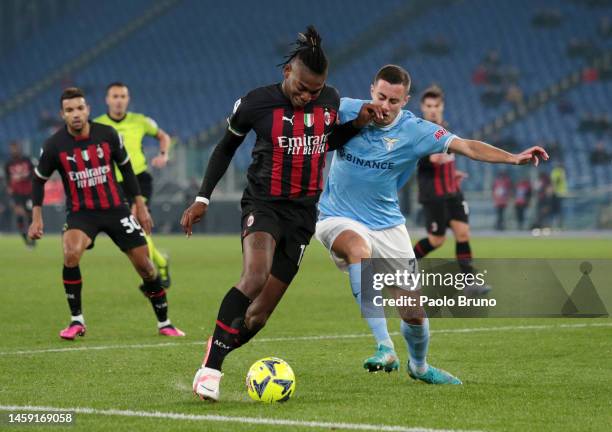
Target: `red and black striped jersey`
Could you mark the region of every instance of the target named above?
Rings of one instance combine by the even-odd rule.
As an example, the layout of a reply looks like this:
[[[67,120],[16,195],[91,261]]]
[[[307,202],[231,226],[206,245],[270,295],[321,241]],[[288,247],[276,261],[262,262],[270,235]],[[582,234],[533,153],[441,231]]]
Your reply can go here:
[[[456,179],[455,154],[443,154],[444,161],[441,163],[435,163],[431,161],[429,155],[419,160],[418,167],[419,202],[423,203],[443,199],[451,198],[457,196],[460,192],[460,188]]]
[[[315,205],[322,190],[322,176],[326,153],[328,149],[328,138],[335,124],[340,101],[337,90],[329,86],[324,87],[318,98],[301,108],[295,108],[284,94],[280,83],[255,89],[235,103],[233,113],[228,119],[229,130],[236,135],[243,136],[253,129],[256,134],[256,142],[252,152],[252,161],[247,174],[248,184],[243,196],[268,201],[280,201],[287,200],[306,205]]]
[[[66,208],[68,212],[75,212],[83,210],[102,210],[114,208],[125,205],[121,189],[117,184],[113,163],[123,165],[129,162],[129,157],[118,134],[112,127],[91,122],[89,136],[74,136],[68,133],[66,127],[62,128],[44,143],[38,165],[34,171],[37,176],[44,180],[48,179],[54,171],[58,170],[61,176],[66,196]]]
[[[31,195],[32,189],[32,185],[33,165],[31,159],[25,156],[20,156],[20,157],[9,160],[5,166],[6,183],[12,195],[22,195],[27,196]]]

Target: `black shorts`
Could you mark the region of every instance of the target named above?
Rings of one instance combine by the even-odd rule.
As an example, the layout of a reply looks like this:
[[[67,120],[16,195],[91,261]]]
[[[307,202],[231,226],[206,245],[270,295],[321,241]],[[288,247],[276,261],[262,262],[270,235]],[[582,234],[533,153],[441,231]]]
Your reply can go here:
[[[144,197],[147,205],[150,208],[153,192],[153,179],[150,173],[146,172],[146,171],[136,175],[142,196]],[[128,201],[130,207],[133,203],[132,197],[128,195],[123,188],[124,195]],[[123,187],[123,183],[121,181],[120,185]]]
[[[242,239],[254,232],[266,232],[271,234],[276,242],[276,248],[273,259],[271,274],[288,285],[297,273],[306,248],[315,231],[316,221],[316,206],[303,206],[286,202],[280,203],[270,203],[244,198],[241,203],[242,209]]]
[[[73,229],[77,229],[84,232],[93,241],[87,249],[92,249],[94,246],[95,238],[99,232],[105,232],[120,249],[124,252],[147,244],[146,243],[144,232],[136,219],[131,213],[127,207],[123,206],[118,208],[106,210],[87,210],[76,212],[72,212],[68,214],[63,230],[64,232]]]
[[[31,196],[29,195],[24,195],[14,194],[12,195],[11,196],[11,200],[14,206],[16,207],[20,207],[24,208],[28,212],[32,211],[32,203]]]
[[[425,227],[428,233],[438,236],[443,236],[450,225],[451,220],[467,223],[469,222],[468,218],[469,210],[467,203],[462,194],[455,197],[423,203],[423,207],[425,219]]]

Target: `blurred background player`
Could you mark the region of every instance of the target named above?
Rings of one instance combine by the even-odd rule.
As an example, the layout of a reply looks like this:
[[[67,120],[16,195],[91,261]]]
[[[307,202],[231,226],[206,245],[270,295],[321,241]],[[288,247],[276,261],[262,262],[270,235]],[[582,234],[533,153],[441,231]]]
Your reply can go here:
[[[5,165],[5,177],[7,188],[7,192],[11,199],[11,206],[16,219],[17,228],[25,242],[26,246],[30,248],[35,247],[35,240],[28,238],[27,233],[27,227],[32,219],[32,204],[31,197],[32,187],[33,165],[31,159],[22,153],[20,142],[14,141],[9,144],[9,152],[10,158]]]
[[[236,102],[224,136],[218,144],[210,158],[201,188],[195,201],[183,214],[181,223],[187,236],[191,236],[193,224],[199,222],[206,213],[213,190],[227,169],[233,156],[249,131],[255,130],[257,137],[247,177],[248,183],[242,198],[242,234],[243,270],[239,282],[227,292],[220,305],[213,336],[209,339],[204,359],[193,380],[193,391],[200,399],[219,400],[219,386],[223,361],[230,352],[248,342],[263,326],[297,273],[307,246],[315,230],[317,203],[322,187],[322,175],[326,152],[342,145],[358,132],[359,128],[368,123],[372,114],[381,112],[367,103],[356,120],[336,127],[336,117],[340,102],[337,90],[325,84],[328,70],[328,61],[321,44],[321,37],[313,26],[309,26],[306,32],[299,34],[294,48],[283,65],[283,82],[254,89]]]
[[[456,169],[454,154],[441,153],[429,155],[421,159],[418,164],[417,176],[419,193],[417,198],[423,207],[425,225],[428,235],[416,243],[414,247],[416,258],[421,259],[444,244],[447,226],[453,231],[456,243],[455,249],[457,261],[462,272],[469,273],[473,272],[471,246],[470,248],[469,208],[460,188],[461,182],[468,175]],[[424,119],[447,129],[448,125],[444,118],[445,99],[443,91],[439,86],[434,85],[426,89],[422,94],[420,108]],[[472,294],[483,294],[491,289],[488,285],[478,288],[474,285],[466,288],[465,292]]]
[[[28,233],[30,238],[39,239],[43,236],[43,224],[42,205],[44,197],[44,186],[55,170],[59,170],[65,190],[67,215],[62,237],[64,259],[63,278],[66,295],[71,312],[71,323],[60,332],[60,338],[72,340],[85,334],[86,328],[81,306],[82,279],[79,264],[85,250],[93,248],[95,239],[99,232],[105,232],[127,256],[142,279],[141,291],[150,301],[157,318],[158,334],[166,336],[184,336],[183,332],[173,326],[168,318],[168,305],[165,292],[156,269],[149,257],[144,232],[150,232],[152,222],[125,149],[118,134],[112,127],[89,122],[90,109],[81,90],[77,88],[68,88],[61,94],[61,116],[67,125],[44,142],[38,166],[34,170],[32,185],[33,220]],[[135,217],[131,213],[125,202],[122,189],[133,197]],[[114,170],[115,164],[124,177],[123,189],[118,187]]]
[[[143,140],[146,135],[156,138],[159,142],[159,154],[150,161],[155,168],[162,168],[166,166],[171,143],[169,135],[161,129],[153,119],[141,114],[128,111],[130,99],[129,90],[126,84],[119,82],[115,82],[107,85],[106,102],[108,109],[107,113],[94,119],[95,122],[111,126],[121,135],[123,142],[128,153],[142,194],[150,210],[153,191],[153,178],[147,170],[147,161],[143,149]],[[158,251],[152,240],[151,234],[147,234],[146,239],[151,259],[158,269],[163,288],[169,288],[171,283],[167,256]],[[123,180],[120,170],[116,170],[117,180],[123,185]],[[133,203],[132,196],[127,195],[129,202]]]
[[[542,147],[532,147],[519,154],[512,154],[483,142],[460,138],[439,125],[421,119],[402,109],[409,100],[410,76],[402,67],[388,64],[378,71],[371,86],[372,103],[380,107],[384,117],[366,127],[335,153],[319,207],[319,218],[316,229],[316,236],[330,252],[332,259],[339,268],[348,272],[352,293],[360,305],[377,343],[376,354],[364,362],[364,367],[371,372],[382,370],[391,371],[398,368],[398,361],[383,313],[362,301],[361,280],[362,275],[361,260],[371,258],[384,258],[394,266],[402,265],[407,267],[401,268],[395,267],[387,272],[406,270],[413,272],[415,255],[399,204],[398,191],[412,175],[420,159],[432,154],[454,152],[482,162],[514,164],[539,163],[539,158],[549,159]],[[423,312],[399,308],[402,334],[407,343],[409,359],[407,371],[412,378],[431,384],[461,384],[460,380],[447,372],[429,365],[426,360],[429,340],[429,323]],[[342,98],[339,116],[340,122],[353,118],[366,101]],[[395,296],[406,295],[407,291],[390,288]]]

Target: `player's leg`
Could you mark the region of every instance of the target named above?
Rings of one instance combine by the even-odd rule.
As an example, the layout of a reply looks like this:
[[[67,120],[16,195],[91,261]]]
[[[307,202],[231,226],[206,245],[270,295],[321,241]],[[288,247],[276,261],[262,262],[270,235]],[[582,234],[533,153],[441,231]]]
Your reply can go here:
[[[158,273],[153,263],[149,258],[149,253],[146,244],[127,249],[125,252],[143,281],[139,288],[149,300],[152,306],[157,319],[157,325],[159,334],[163,336],[180,337],[186,334],[173,325],[168,317],[168,305],[167,296]]]
[[[95,230],[93,234],[89,234],[82,230],[74,227],[76,224],[71,222],[71,217],[69,216],[66,228],[68,228],[63,234],[62,242],[63,244],[63,255],[64,261],[62,274],[65,292],[71,314],[70,324],[60,332],[60,337],[67,340],[73,340],[78,336],[83,336],[85,333],[85,322],[82,311],[81,295],[82,287],[82,279],[79,264],[84,251],[91,245],[93,240],[90,236],[95,237]]]
[[[25,208],[22,202],[15,200],[13,207],[13,213],[15,214],[16,222],[17,229],[19,233],[24,241],[26,245],[29,245],[29,240],[27,234],[28,225],[26,225],[26,218],[27,216]]]
[[[414,252],[418,260],[426,256],[431,252],[443,245],[445,241],[445,236],[448,220],[445,202],[440,200],[424,204],[423,209],[425,221],[425,225],[428,235],[416,243],[414,247]]]
[[[410,296],[416,299],[416,306],[402,306],[397,308],[401,318],[401,332],[407,344],[409,360],[408,365],[408,373],[412,378],[435,384],[461,384],[459,380],[447,372],[429,365],[427,359],[429,344],[429,322],[423,309],[419,304],[418,299],[420,291],[402,289],[395,287],[389,287],[392,296],[397,299],[401,297]],[[386,258],[389,267],[388,272],[407,269],[412,272],[417,272],[417,266],[414,253],[410,246],[411,242],[408,232],[403,224],[389,229],[375,232],[373,236],[373,246],[376,252],[374,258]]]
[[[166,256],[157,249],[154,243],[151,235],[146,235],[146,240],[150,258],[157,268],[160,276],[163,288],[168,289],[171,283],[169,268],[168,257]],[[148,207],[150,208],[152,203],[153,189],[153,177],[146,171],[136,175],[140,186],[141,192],[145,199]]]
[[[367,228],[358,223],[347,218],[329,218],[317,223],[317,237],[330,252],[334,260],[339,268],[348,272],[351,291],[360,309],[362,300],[361,283],[361,260],[371,258],[372,250],[367,233]],[[367,313],[365,319],[376,341],[376,353],[364,361],[364,368],[371,372],[382,370],[392,371],[400,366],[394,350],[394,346],[388,332],[387,324],[384,314],[374,311]]]
[[[168,305],[166,293],[161,284],[160,278],[153,264],[150,260],[145,238],[145,234],[137,220],[130,212],[127,206],[115,209],[97,212],[97,218],[100,222],[100,230],[106,232],[111,239],[127,256],[143,281],[139,288],[151,303],[158,322],[157,326],[159,334],[165,336],[185,336],[183,332],[172,325],[168,317]]]
[[[241,277],[239,282],[227,292],[220,305],[213,335],[208,341],[205,357],[193,380],[193,391],[200,399],[218,401],[220,395],[219,386],[222,375],[221,370],[224,359],[231,352],[242,345],[241,335],[249,334],[245,321],[248,308],[261,292],[270,274],[276,245],[276,241],[271,233],[263,231],[247,233],[242,242],[243,252],[243,268]],[[263,219],[265,215],[257,215],[256,220]],[[245,340],[250,339],[249,335],[245,336]]]

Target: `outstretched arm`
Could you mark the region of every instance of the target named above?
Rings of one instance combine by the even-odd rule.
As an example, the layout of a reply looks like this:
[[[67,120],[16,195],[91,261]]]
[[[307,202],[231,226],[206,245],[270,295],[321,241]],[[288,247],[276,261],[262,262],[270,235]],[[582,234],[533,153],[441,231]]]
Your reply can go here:
[[[169,156],[169,152],[171,144],[171,139],[169,135],[163,130],[160,127],[157,132],[156,137],[159,142],[159,154],[152,159],[152,165],[157,168],[163,168],[167,164]]]
[[[492,163],[503,163],[507,164],[520,165],[532,163],[537,167],[540,160],[548,160],[549,156],[543,148],[539,146],[534,146],[529,148],[518,154],[513,154],[491,145],[480,141],[464,139],[456,137],[450,141],[449,151],[463,155],[475,160]]]

